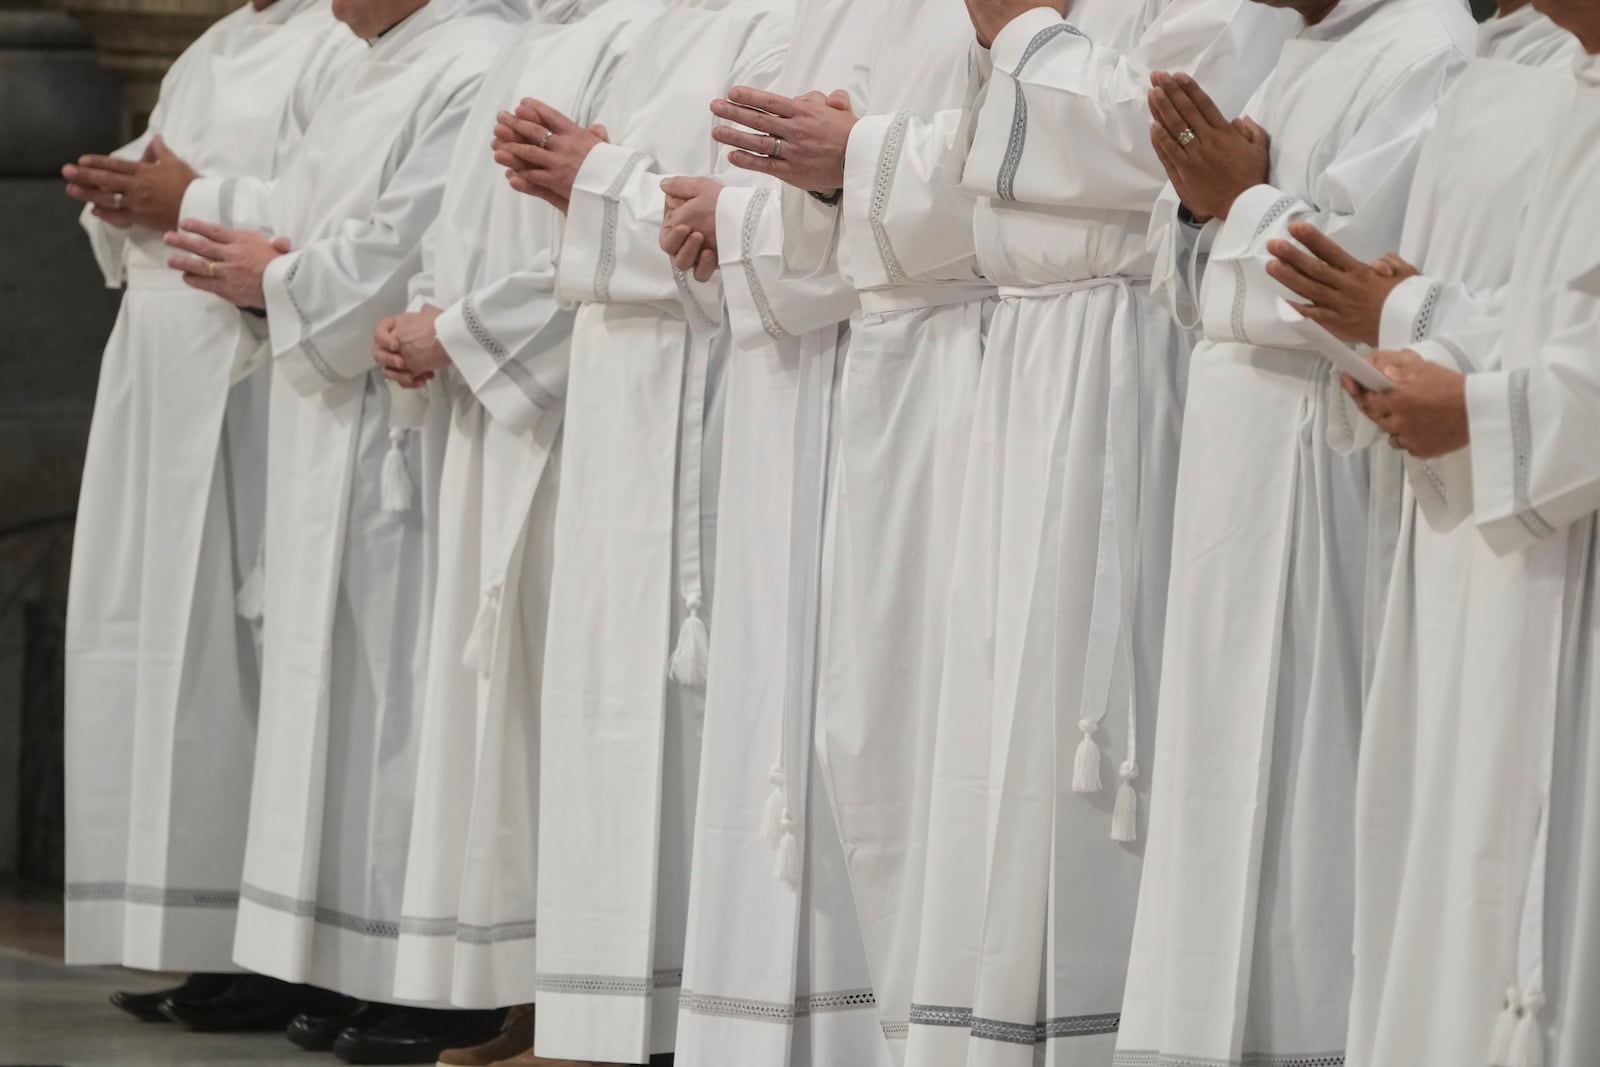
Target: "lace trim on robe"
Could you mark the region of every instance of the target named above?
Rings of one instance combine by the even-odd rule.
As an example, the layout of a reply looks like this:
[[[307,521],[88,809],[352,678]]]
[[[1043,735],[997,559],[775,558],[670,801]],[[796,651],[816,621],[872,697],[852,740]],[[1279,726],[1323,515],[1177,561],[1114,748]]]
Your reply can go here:
[[[321,375],[330,382],[340,382],[344,380],[324,357],[311,339],[307,337],[298,341],[298,346]],[[285,292],[300,321],[302,332],[309,332],[312,327],[311,321],[294,294],[293,285],[303,260],[298,257],[290,267],[284,279]]]
[[[560,974],[540,974],[536,976],[536,991],[572,995],[599,996],[649,996],[659,989],[680,988],[682,981],[682,969],[657,971],[650,978],[620,976]]]
[[[65,900],[70,903],[115,902],[169,908],[201,908],[232,909],[238,906],[239,893],[234,890],[179,888],[143,885],[124,882],[69,883],[65,889]]]
[[[1420,342],[1428,337],[1432,326],[1432,322],[1442,291],[1442,283],[1434,282],[1430,286],[1414,321],[1411,340],[1414,344]]]
[[[1529,372],[1525,367],[1510,371],[1508,392],[1510,409],[1513,449],[1513,484],[1516,518],[1531,535],[1538,539],[1549,538],[1557,529],[1545,519],[1533,505],[1531,494],[1532,443],[1531,414],[1528,394],[1529,386]]]
[[[888,279],[892,284],[903,284],[909,281],[908,276],[894,251],[884,220],[904,146],[906,134],[912,117],[910,112],[901,112],[896,115],[885,136],[878,164],[875,184],[868,217]]]
[[[1014,112],[1009,139],[996,184],[997,198],[1003,201],[1015,201],[1014,189],[1016,176],[1020,167],[1026,140],[1028,117],[1028,107],[1020,78],[1028,63],[1049,42],[1064,34],[1071,34],[1087,40],[1087,36],[1069,23],[1064,22],[1042,29],[1029,43],[1012,74],[1016,80]]]
[[[771,196],[772,190],[768,187],[758,190],[751,199],[747,209],[741,234],[740,255],[745,278],[764,330],[773,340],[782,341],[788,336],[777,320],[753,262],[754,246],[760,215]]]
[[[488,925],[462,923],[456,918],[411,918],[403,917],[400,922],[401,936],[452,938],[463,944],[487,945],[536,939],[537,923],[533,919]]]
[[[600,253],[598,258],[594,288],[598,302],[611,302],[610,285],[616,269],[616,239],[619,220],[619,197],[633,173],[645,160],[644,153],[634,153],[622,166],[610,187],[605,191]]]
[[[531,371],[520,363],[512,359],[506,348],[492,334],[482,322],[478,314],[474,300],[469,296],[462,301],[462,315],[469,332],[478,345],[490,356],[499,371],[505,375],[534,405],[542,410],[547,410],[557,405],[559,401],[535,379]]]

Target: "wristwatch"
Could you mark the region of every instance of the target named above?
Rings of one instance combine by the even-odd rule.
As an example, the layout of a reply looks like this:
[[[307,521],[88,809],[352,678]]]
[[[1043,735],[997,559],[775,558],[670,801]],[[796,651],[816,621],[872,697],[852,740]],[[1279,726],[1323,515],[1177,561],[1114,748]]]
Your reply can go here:
[[[834,190],[831,194],[825,194],[813,191],[808,194],[820,202],[829,206],[837,206],[842,202],[843,194],[843,188]]]

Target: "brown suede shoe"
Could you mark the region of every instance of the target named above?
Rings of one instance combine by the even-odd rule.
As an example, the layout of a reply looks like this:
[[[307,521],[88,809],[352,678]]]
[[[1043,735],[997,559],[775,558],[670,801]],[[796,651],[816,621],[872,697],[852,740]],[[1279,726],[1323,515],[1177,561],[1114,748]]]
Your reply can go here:
[[[476,1047],[446,1050],[438,1056],[437,1067],[488,1067],[492,1064],[513,1059],[531,1051],[534,1039],[535,1009],[532,1004],[509,1008],[500,1034],[491,1040]]]
[[[603,1064],[590,1061],[579,1061],[563,1059],[551,1059],[539,1056],[530,1050],[513,1058],[490,1065],[490,1067],[622,1067],[622,1065]]]

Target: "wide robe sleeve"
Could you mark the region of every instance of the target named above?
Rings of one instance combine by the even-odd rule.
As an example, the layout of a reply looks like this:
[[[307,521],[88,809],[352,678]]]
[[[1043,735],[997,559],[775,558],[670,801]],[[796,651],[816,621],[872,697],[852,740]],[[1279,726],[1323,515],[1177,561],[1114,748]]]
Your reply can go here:
[[[1577,314],[1561,316],[1570,325],[1557,334],[1531,365],[1488,371],[1468,376],[1466,390],[1470,432],[1474,520],[1485,539],[1496,552],[1509,555],[1556,535],[1574,522],[1600,509],[1600,298],[1572,293],[1562,301],[1578,301]]]
[[[860,289],[875,289],[926,281],[978,280],[979,272],[973,226],[974,198],[959,183],[951,165],[953,148],[962,129],[965,113],[954,108],[925,119],[908,111],[864,118],[854,128],[847,148],[840,258],[853,283]]]
[[[558,303],[555,294],[555,266],[549,250],[531,249],[527,268],[475,291],[444,310],[435,323],[436,334],[460,376],[491,416],[514,433],[530,429],[542,414],[563,402],[570,365],[570,341],[574,313]]]
[[[438,214],[449,169],[447,163],[472,105],[476,82],[459,87],[407,145],[369,216],[345,221],[335,233],[272,261],[263,278],[274,359],[290,383],[307,394],[371,371],[371,339],[379,321],[406,308],[409,280],[418,268],[423,237]]]
[[[79,216],[80,225],[88,238],[92,252],[105,280],[106,288],[120,289],[126,281],[125,255],[129,234],[129,229],[114,226],[95,216],[93,205],[85,205]],[[141,158],[153,135],[147,131],[143,136],[114,151],[112,156],[135,161]]]
[[[755,186],[729,186],[719,197],[717,209],[718,252],[727,310],[727,321],[736,347],[750,349],[792,338],[849,319],[859,305],[856,289],[840,275],[836,257],[812,272],[800,276],[786,270],[784,192],[775,180],[763,179]],[[813,212],[830,214],[832,225],[838,226],[838,208],[814,202]]]
[[[1273,258],[1266,248],[1271,240],[1293,240],[1287,229],[1294,222],[1308,222],[1337,241],[1357,258],[1373,260],[1392,248],[1400,230],[1421,144],[1432,128],[1438,101],[1465,58],[1443,49],[1430,60],[1405,68],[1380,90],[1366,120],[1322,162],[1312,182],[1314,202],[1264,183],[1241,193],[1216,232],[1199,294],[1204,332],[1210,340],[1273,347],[1304,348],[1300,317],[1285,301],[1293,295],[1265,272]]]
[[[1148,91],[1153,70],[1185,71],[1209,89],[1225,111],[1236,110],[1269,66],[1283,35],[1272,19],[1240,18],[1240,0],[1170,4],[1163,15],[1153,20],[1138,44],[1127,53],[1095,41],[1052,8],[1038,7],[1017,17],[996,35],[991,50],[993,73],[977,104],[962,182],[971,191],[1007,202],[1146,213],[1167,181],[1165,172],[1149,141]]]

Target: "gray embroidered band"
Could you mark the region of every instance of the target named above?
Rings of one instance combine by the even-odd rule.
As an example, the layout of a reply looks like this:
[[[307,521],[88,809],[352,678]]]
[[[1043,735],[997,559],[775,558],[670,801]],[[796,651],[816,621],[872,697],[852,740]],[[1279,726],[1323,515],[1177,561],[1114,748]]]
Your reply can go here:
[[[1310,1054],[1278,1054],[1248,1053],[1237,1059],[1198,1058],[1145,1051],[1129,1051],[1118,1051],[1113,1058],[1114,1067],[1343,1067],[1345,1060],[1344,1052]]]
[[[913,1004],[910,1013],[910,1025],[967,1029],[973,1038],[1010,1044],[1035,1045],[1058,1039],[1094,1036],[1117,1033],[1120,1023],[1120,1013],[1056,1017],[1037,1023],[1021,1023],[983,1018],[964,1008]]]
[[[600,252],[596,269],[595,290],[598,302],[610,302],[610,286],[616,270],[616,242],[619,214],[619,197],[633,173],[645,160],[644,153],[634,153],[624,164],[604,195],[603,217]]]
[[[876,998],[870,990],[856,990],[840,992],[812,994],[800,997],[790,1004],[744,998],[714,996],[685,990],[680,998],[680,1006],[685,1012],[703,1016],[729,1018],[785,1025],[792,1025],[796,1019],[821,1014],[876,1008]]]
[[[1468,375],[1479,372],[1476,363],[1460,345],[1446,337],[1440,336],[1431,338],[1451,355],[1461,373]]]
[[[885,136],[879,159],[872,198],[869,209],[869,220],[888,280],[895,284],[903,284],[909,280],[894,250],[884,221],[912,116],[910,112],[900,112],[894,118]]]
[[[114,902],[170,908],[215,909],[232,909],[238,907],[239,895],[237,890],[180,888],[143,885],[124,882],[100,882],[96,883],[69,883],[64,890],[65,900],[71,903]]]
[[[1414,321],[1411,340],[1413,344],[1428,338],[1432,325],[1432,321],[1442,290],[1442,283],[1435,282],[1430,285]]]
[[[1557,529],[1545,519],[1533,505],[1531,494],[1532,443],[1531,414],[1529,399],[1529,372],[1526,367],[1510,371],[1508,388],[1513,448],[1513,480],[1514,504],[1517,519],[1531,535],[1538,539],[1549,538]]]
[[[658,971],[649,978],[618,976],[567,974],[537,974],[534,985],[538,992],[585,996],[624,996],[647,997],[659,990],[676,989],[682,986],[682,973],[681,969]]]
[[[293,285],[304,259],[297,257],[284,277],[284,288],[290,302],[299,320],[302,332],[309,333],[312,328],[311,320],[302,307],[294,293]],[[306,336],[297,345],[321,375],[330,382],[339,382],[344,380],[324,357],[313,341]]]
[[[760,216],[772,194],[771,187],[764,187],[753,195],[747,208],[741,232],[741,260],[745,278],[764,330],[774,340],[783,340],[788,336],[777,320],[753,262],[755,238]]]
[[[518,921],[489,925],[465,924],[454,918],[425,918],[403,917],[399,925],[400,935],[409,937],[452,938],[462,944],[485,945],[534,940],[537,934],[537,924],[535,920]]]
[[[300,918],[311,919],[314,924],[387,940],[399,938],[399,921],[375,919],[344,912],[309,901],[263,889],[246,883],[241,888],[241,900],[267,909]]]
[[[559,400],[539,383],[529,369],[512,358],[507,350],[481,322],[474,300],[469,296],[462,301],[462,316],[471,336],[494,361],[498,370],[520,390],[529,401],[543,411],[558,406]]]
[[[1015,180],[1020,166],[1026,141],[1028,117],[1028,107],[1020,78],[1028,63],[1050,41],[1064,34],[1070,34],[1087,39],[1083,33],[1069,23],[1063,22],[1044,28],[1030,41],[1012,74],[1016,81],[1014,111],[1009,139],[996,184],[997,197],[1003,201],[1015,201]]]
[[[1242,261],[1235,259],[1231,264],[1234,281],[1234,293],[1231,314],[1231,328],[1234,339],[1243,344],[1252,344],[1247,331],[1245,317],[1247,294],[1247,278]]]
[[[218,222],[221,226],[227,228],[236,228],[234,218],[237,194],[237,178],[227,178],[220,183],[219,192]]]

